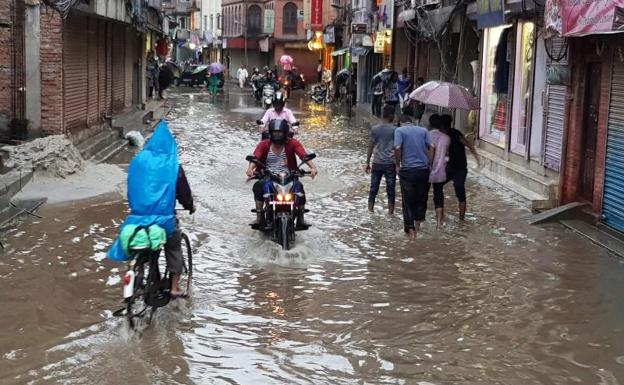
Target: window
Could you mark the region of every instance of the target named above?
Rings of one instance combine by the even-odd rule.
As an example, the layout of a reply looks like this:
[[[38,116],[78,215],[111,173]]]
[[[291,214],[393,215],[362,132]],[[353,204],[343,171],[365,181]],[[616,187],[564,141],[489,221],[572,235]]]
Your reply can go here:
[[[534,62],[535,42],[535,25],[531,22],[525,22],[518,24],[517,30],[514,78],[513,109],[511,129],[511,150],[524,155],[528,139],[531,122],[531,104],[533,89]]]
[[[509,46],[513,37],[511,33],[512,29],[509,25],[486,29],[484,35],[484,41],[481,95],[480,136],[488,141],[501,147],[505,147],[506,139],[509,103],[508,93],[513,88],[509,83],[510,57],[514,51]]]
[[[179,17],[178,20],[179,28],[183,30],[188,30],[189,26],[189,21],[187,17]]]
[[[214,31],[214,16],[212,13],[210,16],[210,30],[213,31]]]
[[[218,12],[216,16],[217,20],[217,29],[221,29],[222,28],[221,25],[221,14],[219,13]]]
[[[290,2],[285,4],[283,10],[283,34],[297,34],[297,26],[298,22],[297,17],[297,7],[294,3]]]
[[[261,8],[257,5],[253,5],[248,8],[247,29],[249,34],[259,34],[261,31]]]
[[[203,29],[205,32],[208,28],[207,15],[204,15],[203,18]]]

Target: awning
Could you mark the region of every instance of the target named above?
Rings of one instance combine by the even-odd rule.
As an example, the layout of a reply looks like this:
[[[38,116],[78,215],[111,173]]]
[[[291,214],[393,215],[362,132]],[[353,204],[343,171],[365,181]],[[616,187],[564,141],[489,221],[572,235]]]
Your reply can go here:
[[[336,50],[332,52],[332,56],[339,56],[344,54],[348,52],[349,50],[348,46],[347,48],[343,48]]]

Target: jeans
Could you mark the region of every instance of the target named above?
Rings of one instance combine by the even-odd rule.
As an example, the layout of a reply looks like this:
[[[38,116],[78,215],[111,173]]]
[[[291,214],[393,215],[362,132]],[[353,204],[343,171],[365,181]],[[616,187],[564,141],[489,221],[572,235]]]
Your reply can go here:
[[[182,273],[184,264],[182,250],[182,241],[181,232],[178,225],[176,219],[176,227],[174,233],[169,237],[168,237],[164,247],[167,269],[171,273]]]
[[[379,164],[373,163],[371,170],[371,183],[368,204],[374,204],[378,193],[382,177],[385,177],[388,201],[389,204],[394,206],[396,194],[396,166],[393,164]]]
[[[427,169],[420,169],[410,168],[408,169],[401,169],[399,174],[403,204],[403,209],[404,229],[406,233],[415,228],[415,222],[421,222],[425,220],[429,189],[430,189],[429,176],[430,171]]]
[[[373,95],[372,106],[372,114],[380,118],[381,118],[382,103],[383,95],[381,94],[377,95],[375,94]]]
[[[448,181],[453,181],[454,190],[459,203],[466,203],[466,196],[465,185],[468,169],[455,169],[447,166],[446,172]]]

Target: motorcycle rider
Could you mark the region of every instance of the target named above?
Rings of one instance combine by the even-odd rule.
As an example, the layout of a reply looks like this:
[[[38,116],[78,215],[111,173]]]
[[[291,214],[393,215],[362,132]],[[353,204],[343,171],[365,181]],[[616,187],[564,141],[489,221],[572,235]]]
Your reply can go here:
[[[299,124],[291,110],[285,107],[285,97],[282,91],[277,91],[274,95],[272,105],[265,113],[262,119],[258,120],[257,123],[263,136],[263,139],[266,139],[267,135],[266,136],[268,125],[273,119],[281,119],[286,120],[291,127],[292,133],[294,134],[298,133]]]
[[[297,171],[297,161],[296,157],[303,159],[307,154],[307,152],[302,144],[296,139],[289,137],[290,128],[287,121],[283,119],[278,118],[270,121],[269,126],[269,139],[264,139],[259,143],[254,151],[254,157],[264,164],[268,170],[275,174],[280,172]],[[272,187],[270,179],[264,178],[257,181],[253,187],[254,198],[256,206],[257,218],[255,226],[264,227],[264,217],[263,212],[264,208],[265,192],[270,190]],[[297,178],[293,183],[293,191],[303,194],[296,197],[296,204],[297,220],[296,229],[304,229],[308,227],[305,223],[304,219],[305,199],[305,194],[302,183]],[[246,173],[250,178],[256,175],[259,167],[254,163],[250,162],[249,166]],[[312,178],[315,178],[318,172],[312,160],[305,163],[310,167],[310,174]]]

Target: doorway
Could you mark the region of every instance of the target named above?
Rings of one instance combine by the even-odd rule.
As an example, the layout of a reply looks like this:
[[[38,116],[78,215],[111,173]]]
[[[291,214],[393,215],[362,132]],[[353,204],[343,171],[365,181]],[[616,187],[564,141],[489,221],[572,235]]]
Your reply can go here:
[[[594,193],[594,178],[596,159],[597,136],[598,130],[600,95],[601,73],[601,63],[597,62],[592,62],[587,65],[585,77],[585,94],[583,104],[583,128],[581,144],[582,146],[580,184],[581,196],[588,201],[592,202]]]

